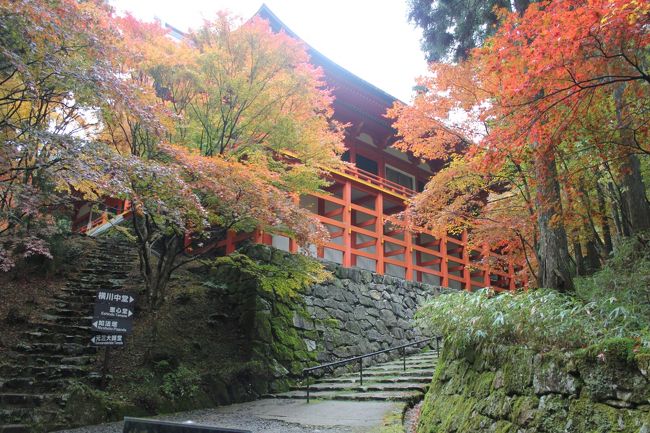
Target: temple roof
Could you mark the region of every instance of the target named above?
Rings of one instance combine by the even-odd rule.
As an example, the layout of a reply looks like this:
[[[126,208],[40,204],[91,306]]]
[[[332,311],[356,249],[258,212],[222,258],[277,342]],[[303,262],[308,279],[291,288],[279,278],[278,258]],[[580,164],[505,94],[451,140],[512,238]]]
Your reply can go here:
[[[325,74],[326,81],[331,86],[336,98],[335,105],[341,105],[376,124],[380,125],[384,128],[392,129],[390,121],[384,117],[385,110],[392,106],[398,99],[354,74],[331,60],[315,49],[298,36],[275,15],[266,4],[263,4],[255,15],[267,20],[272,30],[277,32],[282,31],[301,42],[305,45],[310,56],[312,64],[322,67]]]

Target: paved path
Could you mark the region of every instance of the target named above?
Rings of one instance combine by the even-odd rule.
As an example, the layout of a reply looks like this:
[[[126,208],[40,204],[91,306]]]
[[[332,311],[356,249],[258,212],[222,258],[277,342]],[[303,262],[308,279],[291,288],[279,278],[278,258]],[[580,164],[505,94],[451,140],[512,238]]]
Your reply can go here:
[[[321,378],[312,387],[312,403],[306,403],[304,389],[295,390],[252,402],[237,404],[210,409],[175,414],[156,418],[167,420],[242,429],[258,433],[379,433],[386,421],[399,423],[406,404],[421,399],[431,380],[437,360],[437,353],[429,351],[410,355],[404,360],[399,359],[364,368],[364,380],[361,386],[358,373],[351,373],[336,377]],[[121,433],[123,423],[112,423],[63,431],[71,433]]]
[[[331,401],[314,400],[308,404],[303,400],[275,399],[263,399],[252,402],[237,404],[210,409],[179,413],[155,418],[180,422],[191,421],[197,424],[212,425],[221,427],[246,429],[256,433],[372,433],[379,432],[385,418],[403,410],[403,403],[387,402]],[[61,431],[68,433],[121,433],[122,423],[118,422]]]

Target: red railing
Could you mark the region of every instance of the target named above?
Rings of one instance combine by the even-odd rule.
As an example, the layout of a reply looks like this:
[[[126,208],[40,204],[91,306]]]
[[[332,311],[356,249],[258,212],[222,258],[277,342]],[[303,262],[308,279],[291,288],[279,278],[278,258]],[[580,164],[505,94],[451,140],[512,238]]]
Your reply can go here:
[[[372,173],[366,171],[354,166],[346,166],[343,170],[345,174],[365,183],[369,184],[372,186],[392,192],[408,198],[413,196],[417,193],[413,190],[397,183]]]
[[[480,250],[470,247],[466,232],[457,237],[449,235],[437,238],[426,232],[411,232],[387,223],[389,215],[404,208],[406,200],[416,194],[413,190],[355,167],[346,167],[342,172],[332,172],[334,184],[331,188],[332,194],[315,193],[302,198],[316,207],[315,217],[329,230],[330,238],[324,245],[311,248],[310,254],[336,261],[347,267],[360,266],[382,274],[389,273],[409,280],[427,282],[447,287],[454,286],[468,290],[489,286],[499,290],[513,290],[522,284],[515,279],[515,267],[508,257],[495,253],[485,246]],[[251,239],[256,243],[273,244],[274,236],[256,229],[255,233],[229,233],[226,239],[215,244],[196,246],[193,252],[216,248],[227,254],[233,252],[241,242]],[[77,230],[82,233],[108,222],[110,217],[105,213]],[[284,248],[291,252],[297,252],[301,249],[294,240],[284,237]],[[302,251],[309,251],[311,247],[307,246]],[[122,210],[129,212],[127,205]]]

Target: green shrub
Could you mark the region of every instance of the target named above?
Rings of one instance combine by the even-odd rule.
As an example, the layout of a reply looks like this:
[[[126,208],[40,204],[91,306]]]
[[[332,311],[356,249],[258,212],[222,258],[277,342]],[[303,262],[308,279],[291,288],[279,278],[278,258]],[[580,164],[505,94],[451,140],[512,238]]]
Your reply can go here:
[[[459,292],[437,297],[425,305],[417,315],[420,324],[428,328],[434,333],[445,336],[446,340],[460,351],[482,344],[519,344],[540,350],[546,350],[552,348],[576,348],[585,347],[607,338],[622,337],[629,337],[646,346],[650,346],[650,336],[647,329],[647,323],[640,319],[630,321],[629,316],[624,314],[614,315],[601,305],[608,300],[585,302],[580,298],[561,294],[555,291],[542,289],[527,292],[495,294],[486,290],[473,293]]]
[[[329,272],[325,270],[321,263],[309,257],[297,254],[285,254],[277,253],[274,257],[274,263],[264,263],[252,259],[246,255],[239,252],[235,252],[227,256],[215,259],[214,264],[216,268],[227,269],[235,268],[241,279],[250,279],[256,281],[260,288],[265,291],[283,298],[292,297],[303,290],[308,286],[322,282],[331,276]]]
[[[648,328],[650,320],[650,233],[636,235],[621,242],[617,246],[616,254],[611,258],[602,270],[589,277],[575,278],[576,295],[585,302],[598,302],[599,314],[605,318],[608,327],[619,327],[618,335],[622,336],[639,329]]]
[[[618,244],[616,253],[602,270],[590,277],[576,279],[576,295],[567,295],[551,290],[541,289],[525,292],[496,294],[486,289],[473,293],[458,292],[434,298],[420,310],[417,316],[420,324],[443,336],[459,351],[482,344],[518,344],[541,350],[554,348],[565,349],[580,348],[598,344],[609,339],[628,338],[638,346],[650,348],[650,247],[650,235],[639,235]]]
[[[167,373],[163,376],[160,391],[164,396],[173,401],[185,399],[190,399],[196,396],[199,392],[201,379],[200,374],[194,370],[181,365],[175,371]]]

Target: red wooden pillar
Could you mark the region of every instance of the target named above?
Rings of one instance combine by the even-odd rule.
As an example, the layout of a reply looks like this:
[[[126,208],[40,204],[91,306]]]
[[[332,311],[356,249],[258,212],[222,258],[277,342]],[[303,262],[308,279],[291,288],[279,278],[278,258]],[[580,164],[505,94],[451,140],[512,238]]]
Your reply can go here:
[[[289,238],[289,252],[292,253],[297,253],[299,248],[297,243],[294,238]],[[293,203],[297,206],[299,206],[299,201],[300,201],[299,197],[296,195],[292,197],[292,199]]]
[[[462,256],[463,264],[463,276],[465,288],[466,291],[472,291],[471,282],[471,273],[469,256],[468,239],[468,234],[466,230],[464,230],[461,237],[463,250]]]
[[[234,231],[230,230],[227,233],[225,246],[226,254],[230,254],[234,252],[235,250],[235,243],[234,241],[235,235]]]
[[[321,198],[317,198],[317,209],[318,215],[323,216],[325,212],[325,201]],[[324,258],[324,246],[318,246],[317,249],[317,257],[322,258]]]
[[[491,285],[490,274],[490,270],[489,257],[490,251],[489,247],[486,243],[483,248],[483,259],[485,268],[484,269],[483,281],[484,287],[490,287]]]
[[[415,265],[417,266],[421,266],[422,260],[422,255],[421,251],[417,250],[415,253]],[[416,277],[416,281],[418,282],[422,282],[423,277],[423,273],[420,271],[415,272]],[[421,233],[418,233],[414,235],[416,239],[415,244],[419,246],[421,243]]]
[[[405,261],[406,263],[405,278],[408,282],[413,280],[413,250],[412,246],[413,240],[413,233],[409,230],[404,230],[404,238],[406,243],[405,252]]]
[[[384,228],[383,199],[383,193],[378,191],[375,201],[375,210],[377,214],[375,227],[376,239],[376,254],[377,258],[376,265],[376,272],[383,275],[385,271],[384,258],[384,242],[383,238]]]
[[[257,244],[262,244],[263,242],[263,231],[258,228],[256,228],[253,233],[253,242]]]
[[[449,287],[449,278],[448,265],[447,242],[447,235],[443,235],[440,241],[440,251],[441,257],[440,270],[442,275],[441,286],[445,287]]]
[[[512,257],[508,257],[508,266],[509,286],[509,290],[511,291],[515,291],[516,289],[513,260],[512,262]]]
[[[342,216],[344,225],[343,230],[344,251],[343,260],[343,267],[352,267],[352,242],[351,215],[352,217],[351,198],[352,186],[350,181],[346,179],[343,188],[343,196],[344,208]]]

